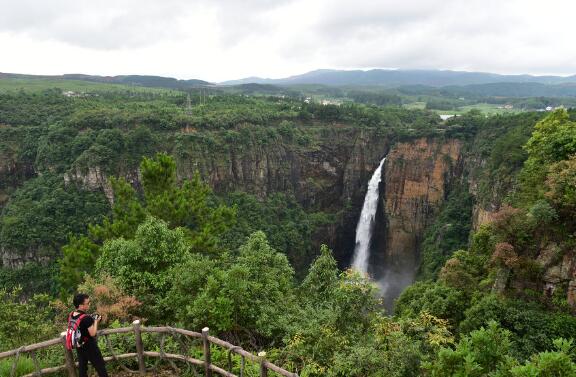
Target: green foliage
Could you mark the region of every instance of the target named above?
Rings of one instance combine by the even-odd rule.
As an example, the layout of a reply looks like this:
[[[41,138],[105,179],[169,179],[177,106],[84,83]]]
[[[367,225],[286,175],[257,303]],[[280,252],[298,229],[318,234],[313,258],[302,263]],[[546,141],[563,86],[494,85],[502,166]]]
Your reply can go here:
[[[201,181],[197,173],[194,178],[179,185],[176,181],[176,168],[173,158],[165,154],[158,154],[155,159],[144,159],[141,166],[144,200],[141,200],[133,188],[123,179],[112,179],[111,183],[114,191],[114,203],[111,217],[106,219],[100,224],[90,225],[88,237],[71,238],[69,244],[63,248],[64,256],[62,261],[59,280],[65,290],[73,290],[84,272],[91,272],[100,251],[100,246],[107,241],[118,242],[117,247],[128,250],[137,246],[130,240],[137,236],[137,231],[149,216],[163,221],[169,229],[178,228],[185,240],[187,247],[195,252],[214,253],[221,250],[218,245],[219,237],[234,221],[235,210],[224,205],[213,206],[211,202],[211,191],[207,185]]]
[[[551,165],[546,182],[546,190],[545,197],[551,202],[562,217],[562,220],[569,225],[573,226],[573,215],[576,211],[576,154],[568,159]],[[550,212],[555,211],[551,208]],[[555,220],[554,216],[550,216]]]
[[[49,296],[45,295],[36,295],[32,297],[27,301],[20,301],[19,297],[21,293],[18,289],[10,291],[1,288],[0,293],[0,349],[7,350],[18,348],[23,345],[34,343],[52,338],[58,331],[50,320],[52,314],[48,306]]]
[[[447,110],[455,110],[458,106],[460,104],[458,100],[440,99],[432,98],[426,102],[426,109]]]
[[[494,233],[490,224],[484,224],[479,227],[477,231],[473,234],[471,242],[470,249],[471,253],[478,255],[487,256],[491,255],[494,250],[495,245],[497,241],[496,237]]]
[[[68,234],[77,234],[85,231],[86,224],[99,222],[109,209],[103,193],[87,191],[74,184],[65,185],[62,179],[54,175],[45,174],[27,182],[24,186],[15,193],[6,207],[0,220],[0,243],[8,250],[13,250],[17,253],[22,250],[36,250],[37,256],[46,255],[55,256],[57,248],[65,242]]]
[[[564,108],[553,112],[544,119],[535,125],[534,130],[530,139],[526,144],[525,148],[529,154],[529,158],[538,163],[550,163],[568,159],[572,155],[576,153],[576,124],[570,120],[568,113]]]
[[[574,353],[572,349],[572,341],[560,338],[553,341],[556,351],[552,351],[542,352],[532,357],[525,365],[515,367],[511,369],[511,375],[515,377],[530,377],[534,376],[541,377],[553,377],[576,376],[576,364],[574,361]]]
[[[554,310],[567,310],[565,284],[559,284],[552,299],[539,294],[544,263],[538,258],[543,247],[550,247],[552,260],[564,258],[573,248],[575,123],[565,112],[556,112],[532,127],[543,115],[532,113],[487,118],[476,110],[442,123],[434,112],[375,106],[401,103],[405,89],[392,91],[358,91],[325,88],[322,95],[355,96],[357,101],[376,105],[304,103],[293,98],[233,96],[214,92],[202,101],[192,92],[192,108],[185,111],[186,95],[104,93],[80,98],[66,98],[58,91],[0,94],[0,159],[20,173],[12,174],[0,169],[0,203],[5,206],[0,219],[0,242],[11,251],[55,255],[63,243],[58,281],[66,293],[79,286],[91,293],[102,311],[124,321],[137,314],[152,324],[164,323],[192,329],[208,326],[217,335],[251,350],[269,349],[271,359],[303,376],[477,376],[574,375],[573,354],[569,340],[576,331],[574,316]],[[200,178],[220,168],[232,158],[235,167],[255,151],[264,153],[278,149],[309,156],[332,147],[332,140],[356,137],[359,130],[393,141],[425,136],[464,139],[470,164],[479,166],[466,178],[483,208],[502,208],[493,224],[482,226],[473,236],[467,252],[473,202],[466,188],[453,189],[423,242],[421,276],[428,280],[409,287],[397,301],[395,317],[385,317],[376,286],[355,273],[340,270],[326,245],[305,273],[317,251],[311,244],[316,232],[335,218],[316,209],[331,207],[315,196],[307,211],[290,193],[270,193],[275,187],[267,186],[265,199],[243,193],[229,193],[220,201]],[[35,290],[54,290],[49,270],[28,264],[18,271],[0,270],[0,283],[6,288],[0,296],[0,348],[11,348],[54,335],[56,322],[45,297],[30,297]],[[432,107],[462,107],[453,87],[444,94],[428,93],[420,99]],[[109,176],[127,177],[110,179],[114,195],[111,214],[103,194],[82,190],[74,181],[90,181],[104,187]],[[219,182],[219,192],[233,187],[264,192],[238,178],[238,182]],[[489,294],[499,271],[507,284],[500,296]],[[316,177],[305,182],[314,189],[325,189],[326,182]],[[132,351],[132,338],[115,346]],[[270,88],[246,88],[237,90],[277,92]],[[215,360],[225,361],[225,353],[214,352]],[[290,260],[303,284],[297,285]],[[15,284],[22,284],[23,291],[10,291]],[[505,201],[522,208],[501,207]],[[155,347],[149,337],[146,346]]]
[[[74,101],[67,97],[61,95],[60,91],[54,90],[48,90],[37,93],[15,92],[17,93],[0,93],[0,124],[36,126],[48,122],[54,122],[63,119],[73,111],[74,105]]]
[[[547,225],[558,219],[557,213],[553,207],[545,200],[539,200],[530,207],[528,214],[535,220],[538,225]]]
[[[472,208],[473,202],[472,197],[465,188],[459,188],[450,194],[432,226],[427,229],[422,246],[420,270],[420,279],[434,279],[438,274],[441,268],[453,252],[466,247],[471,229]]]
[[[406,289],[397,300],[395,304],[395,315],[404,318],[416,318],[423,313],[429,313],[435,317],[447,320],[450,325],[457,326],[463,318],[463,313],[469,304],[469,300],[465,293],[459,290],[440,283],[421,282],[417,282]]]
[[[15,370],[13,376],[18,377],[33,373],[35,369],[33,360],[26,356],[20,356],[18,359]],[[0,360],[0,376],[11,376],[14,360],[11,358]]]
[[[473,331],[468,335],[462,338],[454,349],[444,348],[438,353],[438,359],[426,366],[431,376],[438,377],[450,377],[455,376],[478,377],[490,375],[500,369],[507,369],[511,361],[508,355],[510,350],[511,344],[509,332],[500,328],[496,322],[490,322],[487,327],[483,327],[478,330]]]
[[[467,333],[486,325],[491,321],[495,321],[510,332],[511,337],[514,341],[511,351],[514,356],[520,359],[527,359],[531,355],[551,348],[553,339],[561,337],[568,338],[573,337],[576,332],[576,318],[568,314],[558,313],[550,313],[535,303],[528,303],[522,300],[513,300],[501,298],[494,295],[488,295],[481,298],[465,311],[465,317],[460,326],[460,332]]]
[[[273,248],[286,254],[294,267],[298,276],[303,276],[315,253],[313,249],[312,238],[315,230],[320,226],[328,223],[333,220],[330,216],[322,212],[312,213],[306,212],[293,196],[281,193],[274,193],[261,200],[245,192],[235,192],[227,195],[226,202],[237,209],[237,218],[235,224],[226,232],[222,234],[221,244],[230,250],[235,250],[255,231],[262,230],[267,236],[270,243]]]
[[[299,305],[293,318],[288,322],[284,340],[287,348],[283,353],[291,365],[297,366],[303,376],[355,376],[377,371],[383,360],[369,352],[377,340],[372,335],[382,319],[377,309],[380,304],[375,286],[352,271],[339,273],[335,261],[327,248],[323,247],[320,255],[313,263],[299,290],[298,299]],[[400,360],[405,356],[404,363],[412,365],[414,361],[414,354],[407,355],[390,355],[384,362],[390,371],[392,362],[398,362],[396,367],[401,369]],[[367,357],[362,363],[354,363],[355,356],[363,355]],[[401,338],[397,342],[406,343]]]
[[[62,247],[62,258],[60,261],[60,270],[58,276],[58,283],[61,288],[67,287],[74,288],[80,284],[87,273],[91,273],[98,257],[100,252],[100,247],[86,236],[71,236],[67,244]],[[63,296],[69,293],[66,289],[62,289],[61,294]]]
[[[515,203],[525,207],[537,200],[543,198],[545,189],[544,184],[547,175],[549,171],[549,165],[555,163],[566,160],[576,153],[576,126],[574,122],[570,120],[568,113],[563,108],[552,113],[535,125],[533,134],[526,144],[525,148],[529,156],[521,173],[520,177],[522,184],[521,190],[515,198]]]
[[[351,91],[347,93],[347,96],[351,98],[356,102],[360,103],[376,105],[381,106],[398,106],[402,104],[402,100],[400,96],[394,94],[384,93],[376,93],[365,91]]]
[[[339,272],[336,261],[333,257],[330,250],[326,245],[322,245],[321,248],[320,254],[309,268],[308,273],[305,278],[300,287],[301,292],[300,295],[303,299],[311,303],[317,302],[331,296],[337,287],[339,279],[338,276]]]
[[[105,218],[102,224],[89,225],[89,234],[96,240],[102,242],[106,240],[119,237],[132,238],[134,235],[138,226],[143,222],[146,217],[146,213],[145,209],[140,201],[136,192],[130,184],[123,179],[118,179],[112,178],[110,181],[114,194],[114,202],[111,217]]]
[[[53,262],[45,265],[35,262],[29,262],[19,268],[15,269],[7,267],[0,267],[0,289],[11,290],[15,287],[21,287],[19,292],[22,297],[28,298],[36,294],[44,294],[55,295],[57,292],[57,283],[55,277],[58,270],[57,264]]]
[[[101,274],[109,275],[115,278],[124,290],[133,294],[145,304],[143,309],[149,317],[158,320],[166,316],[165,310],[171,310],[162,306],[161,300],[171,288],[172,274],[171,269],[183,261],[190,252],[190,246],[185,236],[185,232],[180,228],[172,230],[164,221],[150,217],[138,227],[134,239],[128,240],[121,238],[105,241],[102,252],[96,263],[96,271]]]
[[[473,251],[457,250],[445,264],[440,273],[438,280],[450,287],[455,288],[464,292],[469,296],[478,289],[483,287],[484,280],[487,273],[486,265],[487,261],[487,256],[478,254]]]
[[[217,251],[219,235],[225,232],[235,220],[236,210],[223,205],[216,207],[211,206],[210,200],[211,188],[201,180],[200,176],[197,172],[191,180],[186,180],[179,188],[176,181],[176,166],[173,158],[165,154],[158,154],[153,160],[145,158],[141,164],[142,180],[146,209],[148,213],[169,223],[170,227],[182,227],[187,233],[193,248],[197,251],[208,253]]]
[[[239,249],[238,256],[232,259],[224,258],[222,262],[210,261],[201,256],[194,255],[172,271],[172,289],[168,296],[168,300],[176,309],[176,319],[183,323],[192,324],[196,327],[208,326],[216,331],[228,333],[239,342],[251,342],[254,347],[264,339],[278,339],[285,325],[284,320],[294,308],[293,293],[293,271],[284,255],[271,248],[263,232],[255,232]]]

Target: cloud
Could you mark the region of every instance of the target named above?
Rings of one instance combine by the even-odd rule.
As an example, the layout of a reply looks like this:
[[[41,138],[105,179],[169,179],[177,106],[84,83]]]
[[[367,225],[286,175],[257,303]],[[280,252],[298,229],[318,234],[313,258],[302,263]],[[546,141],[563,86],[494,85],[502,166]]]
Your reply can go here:
[[[576,4],[560,0],[549,0],[545,3],[533,0],[270,0],[162,0],[102,0],[97,2],[84,0],[18,1],[0,0],[0,43],[3,57],[0,61],[0,71],[43,73],[83,72],[109,74],[129,73],[160,74],[185,78],[201,78],[215,81],[250,76],[283,77],[318,68],[350,69],[355,68],[422,68],[459,69],[502,73],[567,74],[576,73],[576,50],[572,46],[572,18]],[[38,58],[38,50],[48,55],[50,60]]]
[[[116,49],[146,46],[170,38],[180,38],[183,34],[183,23],[191,14],[182,1],[166,0],[162,2],[126,0],[112,1],[60,0],[46,1],[22,0],[17,3],[11,1],[9,5],[2,5],[0,16],[0,31],[7,31],[30,36],[38,40],[50,40],[62,42],[75,46],[98,49]],[[191,10],[201,11],[198,7]]]
[[[144,47],[168,40],[182,40],[195,35],[201,39],[205,33],[218,33],[221,40],[231,45],[252,33],[262,29],[265,25],[259,17],[260,14],[287,1],[256,0],[232,1],[234,0],[206,1],[165,0],[161,1],[147,0],[103,0],[99,1],[75,0],[60,0],[50,1],[22,0],[18,2],[0,0],[0,31],[10,32],[27,35],[42,40],[52,40],[67,43],[74,46],[98,49],[116,49]],[[196,25],[201,19],[213,22],[208,29],[197,30]]]

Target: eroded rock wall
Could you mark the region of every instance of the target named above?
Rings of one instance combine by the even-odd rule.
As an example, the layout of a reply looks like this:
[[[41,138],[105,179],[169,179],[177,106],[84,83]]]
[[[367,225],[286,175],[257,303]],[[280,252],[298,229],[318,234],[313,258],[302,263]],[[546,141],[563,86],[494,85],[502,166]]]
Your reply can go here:
[[[419,249],[426,227],[431,224],[455,181],[462,178],[463,167],[462,150],[463,145],[461,141],[453,139],[446,140],[421,138],[410,142],[398,143],[391,148],[386,160],[381,191],[381,209],[377,226],[373,251],[373,274],[383,286],[385,300],[392,300],[408,285],[413,282],[418,267]]]

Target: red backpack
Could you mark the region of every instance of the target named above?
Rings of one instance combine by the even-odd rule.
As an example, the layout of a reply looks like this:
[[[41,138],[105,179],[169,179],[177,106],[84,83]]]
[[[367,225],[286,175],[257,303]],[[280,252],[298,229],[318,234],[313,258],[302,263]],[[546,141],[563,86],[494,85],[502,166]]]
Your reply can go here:
[[[69,350],[82,347],[86,340],[86,338],[82,336],[80,331],[79,326],[83,318],[87,316],[82,312],[78,318],[74,319],[71,317],[74,312],[70,312],[68,319],[68,328],[66,334],[66,348]]]

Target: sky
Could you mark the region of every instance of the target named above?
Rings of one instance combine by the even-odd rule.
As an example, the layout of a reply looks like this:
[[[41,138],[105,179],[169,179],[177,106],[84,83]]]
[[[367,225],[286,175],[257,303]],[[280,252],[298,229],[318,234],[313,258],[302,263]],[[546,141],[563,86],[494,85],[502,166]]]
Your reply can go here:
[[[253,76],[279,78],[319,69],[445,69],[513,74],[519,73],[566,75],[576,74],[576,44],[573,40],[576,2],[568,0],[284,0],[29,0],[0,0],[0,72],[55,75],[67,73],[79,73],[104,75],[139,74],[167,76],[183,79],[200,79],[216,82]]]

